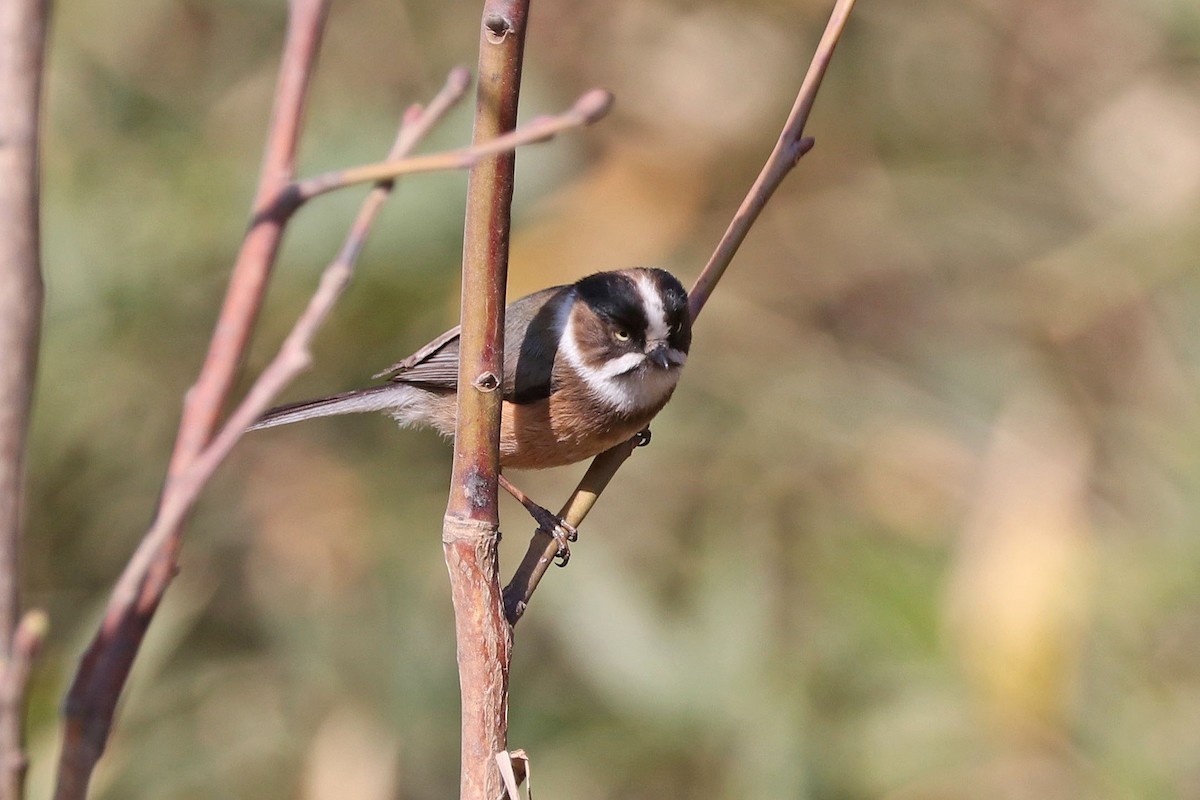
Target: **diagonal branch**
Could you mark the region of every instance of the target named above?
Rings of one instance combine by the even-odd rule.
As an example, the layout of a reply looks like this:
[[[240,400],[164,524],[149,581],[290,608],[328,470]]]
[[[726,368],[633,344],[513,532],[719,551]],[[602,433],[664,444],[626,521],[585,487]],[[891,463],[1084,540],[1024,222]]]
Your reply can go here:
[[[856,0],[837,0],[801,86],[796,100],[773,150],[689,294],[689,308],[694,321],[772,195],[798,162],[813,147],[813,140],[804,136],[804,130],[825,73]],[[504,592],[506,612],[510,623],[514,626],[524,612],[533,593],[557,552],[558,545],[550,535],[538,530],[532,538],[524,558]],[[579,526],[599,495],[632,452],[637,440],[616,446],[595,458],[560,514],[570,525]]]
[[[169,579],[172,571],[162,567],[163,561],[178,549],[184,518],[207,481],[235,445],[249,423],[268,407],[275,394],[310,363],[309,344],[352,276],[356,259],[379,211],[393,187],[391,182],[381,182],[368,194],[337,258],[324,271],[319,287],[274,358],[212,441],[173,479],[163,497],[157,517],[127,567],[111,598],[105,625],[89,650],[71,692],[83,696],[104,688],[103,704],[93,697],[90,710],[94,732],[102,722],[111,726],[112,707],[121,689],[149,618],[166,588],[165,580],[154,578],[157,573]],[[411,150],[448,109],[464,95],[470,77],[465,70],[457,69],[451,73],[446,85],[425,110],[415,105],[406,112],[390,158],[399,158]],[[113,650],[117,642],[133,650],[125,662],[114,661]],[[64,741],[64,753],[74,740]]]
[[[545,115],[534,118],[520,127],[477,142],[473,145],[444,152],[408,158],[398,158],[383,162],[329,172],[299,181],[285,201],[299,205],[322,194],[360,183],[396,178],[404,174],[472,168],[489,156],[507,153],[522,145],[548,141],[559,133],[575,128],[592,124],[606,114],[612,104],[612,95],[603,89],[594,89],[583,94],[569,110],[557,115]]]
[[[197,383],[187,392],[178,436],[168,470],[168,482],[189,465],[211,438],[231,390],[255,324],[288,215],[266,213],[294,178],[296,153],[311,81],[330,0],[290,0],[287,33],[263,164],[253,208],[253,224],[243,240],[231,276],[226,296]]]
[[[114,590],[99,630],[83,656],[65,700],[63,737],[55,794],[56,800],[84,800],[92,774],[106,745],[118,700],[144,636],[175,569],[175,558],[181,542],[183,519],[190,505],[174,487],[211,439],[253,328],[285,222],[278,218],[257,223],[246,234],[198,381],[187,395],[172,458],[155,520]],[[286,38],[262,172],[254,206],[256,210],[267,207],[292,178],[298,139],[307,93],[328,8],[328,0],[290,0]]]

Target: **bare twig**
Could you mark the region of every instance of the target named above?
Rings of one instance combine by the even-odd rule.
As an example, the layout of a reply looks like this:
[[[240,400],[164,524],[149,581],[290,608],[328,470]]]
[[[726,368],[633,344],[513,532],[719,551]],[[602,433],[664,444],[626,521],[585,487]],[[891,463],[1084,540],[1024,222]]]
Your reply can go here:
[[[191,505],[179,479],[190,469],[212,437],[253,329],[286,219],[258,217],[243,242],[204,365],[186,399],[175,446],[155,520],[114,590],[101,626],[82,659],[66,698],[64,730],[55,800],[84,800],[92,772],[106,745],[116,705],[146,631],[175,570],[176,556],[182,540],[182,524]],[[307,93],[328,8],[328,0],[290,0],[288,28],[262,172],[254,207],[256,215],[271,205],[293,177],[296,150]]]
[[[504,614],[498,571],[498,474],[505,294],[515,158],[509,153],[484,157],[472,167],[469,177],[464,239],[458,403],[452,478],[442,536],[454,610],[461,699],[461,743],[460,800],[493,800],[505,794],[493,754],[507,750],[507,697],[512,634]],[[479,75],[473,141],[477,146],[503,135],[515,127],[529,0],[485,0],[480,37]]]
[[[264,213],[277,206],[277,200],[294,178],[296,153],[310,85],[330,0],[290,0],[287,33],[263,164],[253,208],[253,225],[245,236],[234,266],[227,292],[199,378],[186,397],[179,432],[168,472],[168,482],[186,468],[213,436],[258,316],[267,283],[288,215]]]
[[[382,182],[367,196],[338,256],[325,270],[317,290],[273,361],[266,368],[217,435],[173,481],[169,495],[164,495],[158,516],[127,568],[110,604],[110,617],[113,602],[130,603],[173,537],[177,537],[187,512],[212,474],[232,449],[248,425],[269,406],[274,395],[310,363],[308,348],[316,332],[351,278],[356,259],[378,212],[391,189],[391,182]],[[465,70],[455,69],[445,87],[425,110],[416,105],[408,110],[390,157],[397,158],[408,152],[465,92],[469,79]],[[132,619],[126,609],[119,620]]]
[[[43,295],[40,260],[39,179],[39,124],[48,9],[47,0],[9,0],[0,5],[0,667],[7,676],[28,665],[21,652],[21,635],[16,626],[20,609],[20,551],[25,450],[39,343]],[[18,800],[22,794],[23,774],[22,728],[24,680],[14,683],[0,708],[0,800]]]
[[[692,318],[696,319],[707,300],[771,196],[799,161],[813,147],[813,140],[804,136],[804,130],[828,66],[856,0],[837,0],[788,118],[773,150],[702,272],[689,293],[689,306]]]
[[[41,610],[26,612],[16,628],[10,653],[0,670],[0,713],[20,721],[24,713],[28,683],[33,663],[39,654],[49,626],[48,616]],[[22,796],[27,760],[20,746],[3,753],[4,789],[4,797],[16,800]]]
[[[232,412],[220,431],[195,461],[187,476],[189,483],[195,484],[197,493],[247,429],[270,405],[277,394],[311,363],[309,348],[314,337],[352,277],[357,259],[377,216],[393,187],[393,180],[381,180],[366,197],[337,258],[326,267],[316,292],[288,335],[274,359],[268,364],[237,408]],[[455,68],[443,88],[427,107],[413,106],[407,111],[388,160],[401,159],[416,146],[438,120],[464,96],[471,76],[465,68]]]
[[[772,152],[689,294],[690,315],[695,320],[767,202],[801,157],[813,147],[813,140],[803,136],[804,129],[828,65],[856,0],[836,0],[831,16],[801,86],[795,103]],[[557,543],[547,534],[537,530],[532,538],[523,561],[504,592],[509,621],[514,625],[526,609],[531,596],[558,548]],[[600,493],[632,452],[634,439],[596,457],[565,507],[562,515],[567,522],[575,526],[580,525]]]
[[[506,615],[510,623],[515,625],[524,612],[532,593],[557,554],[559,547],[558,542],[549,534],[539,529],[534,535],[523,559],[504,591]],[[608,450],[596,457],[560,511],[559,516],[572,524],[583,520],[618,469],[632,453],[640,440],[635,437]]]
[[[534,118],[518,129],[506,132],[489,139],[480,140],[468,147],[410,158],[398,159],[325,173],[298,182],[287,198],[288,202],[301,204],[319,195],[360,183],[389,179],[409,174],[470,168],[488,156],[510,152],[520,145],[543,142],[566,130],[591,124],[605,115],[612,104],[612,95],[603,89],[594,89],[583,94],[569,110],[557,115],[545,115]]]

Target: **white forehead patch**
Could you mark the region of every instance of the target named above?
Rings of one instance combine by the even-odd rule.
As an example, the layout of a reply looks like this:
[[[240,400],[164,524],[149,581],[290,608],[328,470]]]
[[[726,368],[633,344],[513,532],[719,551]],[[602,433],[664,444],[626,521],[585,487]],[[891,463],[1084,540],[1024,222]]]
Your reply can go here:
[[[662,341],[666,339],[669,333],[669,328],[666,318],[666,314],[661,295],[651,278],[646,273],[637,273],[633,279],[642,299],[648,323],[646,334],[646,340]]]

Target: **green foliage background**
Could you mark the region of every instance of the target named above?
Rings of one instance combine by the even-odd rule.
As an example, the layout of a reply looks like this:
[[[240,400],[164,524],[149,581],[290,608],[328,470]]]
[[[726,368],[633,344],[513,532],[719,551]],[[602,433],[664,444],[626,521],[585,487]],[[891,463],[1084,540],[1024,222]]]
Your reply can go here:
[[[585,525],[569,569],[549,575],[516,635],[510,743],[531,753],[538,796],[557,798],[1200,798],[1200,717],[1200,6],[1185,0],[899,0],[859,5],[809,124],[818,144],[772,203],[705,313],[677,398]],[[51,612],[54,632],[33,688],[30,797],[48,797],[62,692],[112,583],[149,520],[183,394],[197,369],[251,200],[284,19],[282,0],[78,0],[55,7],[46,117],[45,263],[49,297],[32,448],[26,567],[29,602]],[[396,431],[385,418],[344,418],[253,435],[239,449],[195,513],[179,576],[150,634],[97,782],[96,798],[445,798],[456,793],[458,712],[452,624],[439,537],[450,458],[435,435]],[[615,115],[597,127],[520,153],[512,267],[512,296],[600,269],[652,263],[693,279],[776,137],[829,8],[816,0],[551,2],[534,3],[522,105],[527,115],[560,109],[594,84],[616,92]],[[474,64],[479,3],[352,0],[334,3],[302,153],[303,173],[373,160],[385,153],[403,106],[430,97],[452,64]],[[350,388],[454,323],[464,176],[426,176],[403,182],[293,398]],[[334,252],[361,192],[348,192],[306,208],[289,233],[247,375],[268,359]],[[522,479],[549,506],[565,495],[583,467]],[[504,516],[506,574],[523,551],[529,521],[511,504]],[[470,116],[460,109],[426,148],[466,141]]]

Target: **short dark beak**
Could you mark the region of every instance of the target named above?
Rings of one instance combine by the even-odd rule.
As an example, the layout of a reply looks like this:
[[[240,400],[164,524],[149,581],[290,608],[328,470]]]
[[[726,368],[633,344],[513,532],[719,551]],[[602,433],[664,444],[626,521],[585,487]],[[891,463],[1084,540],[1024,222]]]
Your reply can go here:
[[[668,369],[674,365],[668,353],[668,349],[666,345],[659,345],[649,352],[646,356],[649,361],[654,365],[662,369]]]

